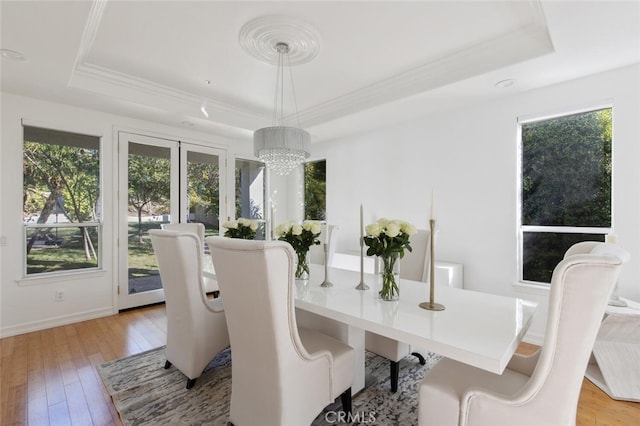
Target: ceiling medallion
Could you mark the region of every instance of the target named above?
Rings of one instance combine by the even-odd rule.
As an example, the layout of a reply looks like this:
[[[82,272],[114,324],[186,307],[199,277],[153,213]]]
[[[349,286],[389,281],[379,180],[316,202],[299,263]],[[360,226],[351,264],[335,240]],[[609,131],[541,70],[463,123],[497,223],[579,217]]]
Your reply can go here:
[[[239,40],[240,44],[244,50],[257,59],[268,64],[277,65],[279,54],[277,47],[277,43],[286,43],[289,49],[288,54],[290,65],[304,64],[312,60],[318,55],[320,47],[320,36],[316,29],[309,24],[298,19],[286,16],[264,16],[251,20],[240,29]]]

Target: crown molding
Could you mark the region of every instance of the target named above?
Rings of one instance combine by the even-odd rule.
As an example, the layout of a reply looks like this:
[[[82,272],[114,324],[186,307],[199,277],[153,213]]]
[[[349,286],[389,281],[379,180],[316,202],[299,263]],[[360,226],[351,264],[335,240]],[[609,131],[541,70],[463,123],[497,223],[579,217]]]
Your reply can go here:
[[[299,112],[299,119],[303,127],[310,127],[409,96],[414,95],[487,72],[553,52],[553,46],[546,25],[541,25],[539,19],[535,19],[531,24],[518,30],[478,44],[378,82],[360,89]],[[294,117],[286,117],[284,122],[290,122]]]
[[[210,115],[234,115],[247,120],[270,120],[270,116],[251,112],[217,100],[196,95],[161,84],[93,64],[83,63],[75,67],[69,86],[97,92],[110,96],[116,96],[135,101],[147,98],[152,98],[156,101],[150,105],[157,105],[157,101],[182,104],[195,111],[199,111],[201,106],[205,104]]]
[[[528,24],[515,30],[398,74],[391,76],[386,79],[300,111],[298,116],[292,115],[285,117],[284,124],[297,123],[298,118],[303,127],[315,126],[409,96],[415,95],[462,80],[542,55],[554,52],[553,46],[539,0],[530,0],[531,19]],[[198,117],[201,106],[206,104],[208,114],[218,122],[244,129],[253,130],[272,120],[268,113],[260,113],[228,103],[201,96],[90,63],[88,59],[108,0],[97,0],[93,5],[85,29],[72,74],[69,80],[69,86],[127,100],[141,105],[163,108],[167,111],[175,111],[178,106],[186,107],[192,117]],[[264,33],[270,37],[276,30],[263,22]],[[272,24],[282,17],[269,17]]]
[[[91,91],[112,97],[119,97],[137,103],[147,105],[166,105],[171,111],[171,103],[177,103],[185,106],[196,115],[200,108],[205,104],[209,114],[219,120],[223,118],[225,124],[231,123],[245,129],[253,129],[255,122],[269,122],[270,116],[257,113],[209,98],[204,97],[118,71],[90,63],[88,59],[97,35],[108,0],[96,0],[92,5],[87,21],[71,75],[68,82],[69,87]]]

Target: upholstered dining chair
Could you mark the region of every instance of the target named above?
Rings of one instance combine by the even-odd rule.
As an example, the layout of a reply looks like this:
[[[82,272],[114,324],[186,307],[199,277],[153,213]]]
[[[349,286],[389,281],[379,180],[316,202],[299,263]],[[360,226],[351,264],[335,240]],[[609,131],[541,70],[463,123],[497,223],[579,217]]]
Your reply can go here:
[[[545,336],[542,347],[531,356],[515,354],[501,376],[448,359],[443,359],[425,375],[419,390],[419,425],[532,425],[575,425],[578,399],[584,374],[609,296],[618,276],[623,261],[618,255],[594,253],[571,254],[576,251],[575,246],[553,271]]]
[[[289,243],[278,241],[239,240],[217,237],[207,237],[225,304],[225,309],[232,348],[232,386],[229,422],[237,426],[268,425],[308,425],[329,404],[341,395],[343,411],[351,412],[351,388],[354,378],[354,350],[350,346],[321,333],[297,327],[294,305],[295,301],[294,270],[297,256]]]
[[[619,257],[624,265],[630,258],[629,253],[616,244],[593,241],[584,241],[575,244],[566,251],[564,258],[574,255],[588,253],[611,254]],[[626,304],[620,305],[621,301],[617,292],[617,285],[616,283],[609,300],[609,304],[615,306],[625,306]]]
[[[165,230],[181,232],[189,232],[194,233],[199,237],[203,253],[205,249],[205,228],[204,224],[196,222],[192,222],[188,223],[175,223],[161,224],[161,228]],[[206,292],[211,293],[216,297],[219,295],[219,287],[217,281],[213,278],[203,275],[203,285]]]
[[[417,357],[422,366],[426,362],[423,354],[424,350],[416,349],[405,343],[383,336],[370,332],[365,332],[365,349],[389,360],[390,370],[390,384],[391,392],[397,392],[399,376],[399,361],[411,354]],[[425,282],[429,279],[429,252],[430,243],[429,238],[430,234],[430,230],[419,230],[410,239],[412,250],[411,252],[405,251],[405,254],[401,261],[400,270],[400,274],[401,278]]]
[[[171,223],[161,224],[161,229],[172,231],[181,232],[188,232],[195,233],[198,237],[202,243],[202,248],[204,251],[205,235],[205,228],[204,224],[197,222],[192,222],[188,223]]]
[[[165,295],[167,319],[166,369],[173,365],[187,376],[187,389],[192,388],[206,366],[219,352],[229,346],[229,337],[221,298],[209,300],[202,288],[202,254],[201,243],[196,234],[162,230],[150,230],[149,233],[157,260]]]

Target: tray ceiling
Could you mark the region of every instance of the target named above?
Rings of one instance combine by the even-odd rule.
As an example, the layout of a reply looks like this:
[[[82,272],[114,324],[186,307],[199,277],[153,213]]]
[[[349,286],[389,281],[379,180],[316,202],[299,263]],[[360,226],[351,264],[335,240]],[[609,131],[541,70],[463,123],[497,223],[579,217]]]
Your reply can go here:
[[[58,2],[54,1],[2,2],[2,48],[23,52],[26,62],[2,60],[2,90],[170,124],[188,123],[201,130],[236,137],[250,137],[253,130],[271,123],[276,67],[254,57],[241,47],[240,32],[247,23],[261,17],[264,32],[276,32],[283,19],[317,35],[317,51],[313,60],[292,66],[301,125],[310,131],[316,142],[442,109],[493,98],[640,61],[639,10],[637,2],[603,3],[516,1],[339,2],[103,1],[91,2]],[[496,80],[516,78],[517,84],[501,92],[494,87]],[[586,60],[599,48],[599,60]]]

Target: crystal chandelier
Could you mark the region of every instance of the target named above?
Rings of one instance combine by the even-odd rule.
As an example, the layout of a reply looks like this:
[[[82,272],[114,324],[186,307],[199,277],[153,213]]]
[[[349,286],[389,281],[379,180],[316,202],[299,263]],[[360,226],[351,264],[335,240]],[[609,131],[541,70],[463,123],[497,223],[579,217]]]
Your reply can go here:
[[[298,121],[298,127],[290,127],[282,125],[284,113],[283,109],[284,87],[284,56],[289,57],[289,47],[288,43],[278,42],[276,46],[278,57],[276,85],[276,92],[274,98],[273,126],[259,129],[254,132],[254,154],[265,163],[267,168],[280,175],[287,175],[295,168],[304,163],[305,159],[309,157],[310,134],[299,127],[299,117]],[[296,109],[296,116],[298,115],[293,79],[289,61],[289,69],[293,96]]]

